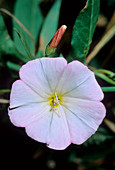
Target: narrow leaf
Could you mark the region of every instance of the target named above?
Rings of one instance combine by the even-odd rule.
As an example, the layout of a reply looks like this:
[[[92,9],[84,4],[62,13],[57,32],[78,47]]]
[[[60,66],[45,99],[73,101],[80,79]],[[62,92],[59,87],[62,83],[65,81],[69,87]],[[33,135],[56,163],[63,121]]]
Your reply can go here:
[[[12,62],[8,61],[6,64],[8,68],[13,69],[11,70],[19,71],[19,70],[21,66]]]
[[[33,57],[27,44],[25,37],[23,33],[16,29],[15,30],[17,33],[20,39],[20,41],[21,41],[24,48],[26,52],[28,57],[30,60],[34,58]]]
[[[15,6],[14,14],[17,19],[21,21],[21,22],[29,31],[32,35],[35,40],[36,42],[37,40],[39,31],[40,31],[41,26],[43,18],[42,17],[39,5],[40,0],[17,0]],[[34,55],[35,50],[35,46],[33,42],[29,36],[26,33],[23,29],[23,27],[20,27],[14,20],[13,23],[13,27],[18,29],[19,31],[23,32],[23,33],[25,37],[29,48],[32,54]],[[25,49],[24,48],[17,35],[15,31],[13,32],[14,40],[19,51],[26,55]]]
[[[104,93],[105,92],[115,92],[115,86],[111,86],[113,87],[101,87]]]
[[[96,133],[89,138],[89,139],[82,145],[87,146],[90,144],[94,144],[98,145],[102,143],[108,139],[112,139],[113,137],[114,136],[110,136],[107,130],[103,128],[99,127]]]
[[[59,17],[60,8],[61,4],[61,0],[57,0],[53,5],[48,14],[44,22],[42,30],[40,36],[40,51],[41,49],[44,55],[45,55],[45,51],[46,47],[55,33],[57,29]]]
[[[115,73],[109,70],[103,69],[98,69],[94,70],[95,74],[96,72],[105,74],[110,75],[108,76],[112,78],[115,77]]]
[[[73,29],[72,39],[71,43],[71,47],[69,55],[67,59],[69,60],[69,56],[71,56],[71,59],[76,59],[82,62],[85,62],[85,59],[88,53],[94,32],[95,30],[96,24],[98,17],[99,12],[100,0],[87,0],[86,6],[82,9],[75,22]]]
[[[36,58],[40,58],[44,57],[43,53],[40,49],[37,53]]]
[[[3,54],[7,55],[9,55],[7,54],[12,55],[18,58],[23,61],[27,61],[26,60],[22,54],[20,53],[19,52],[16,47],[9,34],[8,33],[6,26],[3,19],[2,15],[0,13],[0,56],[1,58]]]
[[[115,85],[115,83],[114,79],[112,79],[105,75],[97,72],[94,72],[96,76],[97,76],[109,83],[113,85]]]

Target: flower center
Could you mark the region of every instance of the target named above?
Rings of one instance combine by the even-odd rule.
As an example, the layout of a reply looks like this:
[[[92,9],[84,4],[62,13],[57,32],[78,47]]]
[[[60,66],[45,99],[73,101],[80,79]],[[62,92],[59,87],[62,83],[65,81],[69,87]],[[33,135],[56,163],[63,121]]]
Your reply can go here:
[[[55,94],[51,95],[48,99],[49,101],[49,105],[50,103],[51,107],[57,107],[62,103],[62,99],[63,99],[61,95],[56,93],[55,91]]]

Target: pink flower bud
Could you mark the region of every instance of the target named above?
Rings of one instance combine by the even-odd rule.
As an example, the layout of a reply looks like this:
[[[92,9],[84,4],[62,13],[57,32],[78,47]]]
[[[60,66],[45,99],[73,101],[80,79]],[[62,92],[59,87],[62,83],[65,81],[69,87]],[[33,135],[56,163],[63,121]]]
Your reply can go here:
[[[56,49],[60,42],[67,28],[67,26],[66,25],[62,25],[57,31],[54,35],[53,37],[47,46],[45,52],[46,56],[49,56],[53,54],[56,50]]]

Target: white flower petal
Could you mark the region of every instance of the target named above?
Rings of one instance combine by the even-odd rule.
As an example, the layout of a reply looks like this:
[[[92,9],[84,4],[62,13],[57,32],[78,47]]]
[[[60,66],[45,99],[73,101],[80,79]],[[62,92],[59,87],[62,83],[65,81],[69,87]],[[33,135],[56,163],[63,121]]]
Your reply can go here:
[[[67,113],[67,118],[71,133],[72,142],[78,144],[80,144],[84,142],[93,134],[94,134],[97,129],[101,123],[104,117],[105,117],[105,113],[106,111],[104,105],[100,102],[85,100],[77,99],[69,97],[65,97],[64,103],[65,109],[66,115]]]
[[[27,126],[26,127],[26,132],[28,135],[30,137],[35,140],[39,142],[47,143],[47,138],[49,131],[50,124],[51,120],[51,112],[39,120],[37,120]]]
[[[31,123],[35,121],[37,121],[48,114],[49,114],[50,107],[48,103],[44,102],[45,103],[35,103],[31,104],[18,107],[13,109],[9,109],[8,112],[11,122],[16,126],[23,127],[25,127]]]
[[[22,105],[26,105],[30,103],[32,103],[45,101],[47,100],[41,97],[34,91],[29,87],[22,81],[20,80],[18,80],[13,83],[11,92],[10,97],[10,108],[12,108],[17,107]]]
[[[64,68],[67,64],[66,60],[65,59],[60,57],[61,58],[43,58],[34,60],[29,62],[23,66],[22,67],[20,70],[20,78],[27,84],[36,91],[39,95],[48,97],[46,96],[53,94],[50,92],[54,92],[55,89],[58,81],[59,81],[60,76],[62,73]]]
[[[71,142],[70,136],[69,129],[66,118],[66,116],[62,107],[60,107],[53,113],[52,118],[52,122],[51,122],[49,134],[48,139],[49,137],[48,143],[49,143],[48,147],[54,149],[61,150],[67,148],[67,146],[69,146]]]
[[[75,144],[81,144],[87,140],[91,135],[95,133],[95,130],[93,129],[88,126],[77,117],[70,111],[69,110],[65,108],[65,112],[67,113],[68,119],[68,123],[70,128],[71,134],[71,142]]]
[[[28,126],[26,127],[26,131],[29,136],[34,139],[40,142],[47,143],[49,148],[55,149],[59,150],[64,149],[71,143],[70,138],[70,134],[69,134],[67,122],[65,117],[65,113],[62,113],[63,111],[59,109],[55,109],[57,110],[53,112],[50,112],[50,116],[48,115],[44,117],[38,121],[34,122]]]
[[[57,87],[57,92],[62,94],[62,95],[66,94],[75,89],[88,79],[93,73],[84,65],[80,62],[78,61],[74,61],[70,63],[69,63],[66,67],[61,77]]]
[[[95,78],[94,74],[93,74],[87,79],[85,79],[87,80],[78,86],[78,87],[66,94],[65,95],[65,96],[74,97],[78,98],[91,100],[96,101],[101,101],[103,99],[104,95],[102,91]]]

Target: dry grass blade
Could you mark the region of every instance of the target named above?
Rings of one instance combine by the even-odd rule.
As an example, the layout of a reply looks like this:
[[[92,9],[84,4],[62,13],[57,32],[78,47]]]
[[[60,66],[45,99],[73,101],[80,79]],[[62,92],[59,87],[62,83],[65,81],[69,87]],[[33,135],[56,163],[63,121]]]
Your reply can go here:
[[[115,12],[114,10],[113,17],[112,15],[111,19],[108,24],[106,30],[107,32],[114,24],[115,26]]]
[[[103,49],[103,47],[115,34],[115,25],[113,26],[112,26],[110,30],[106,32],[106,33],[102,38],[99,43],[95,46],[93,50],[88,56],[86,59],[87,64],[94,58],[101,49],[102,47]]]
[[[111,131],[115,133],[115,123],[114,123],[111,121],[105,118],[104,121],[107,126],[108,126]]]
[[[10,101],[6,99],[0,99],[0,103],[3,104],[8,104]]]

